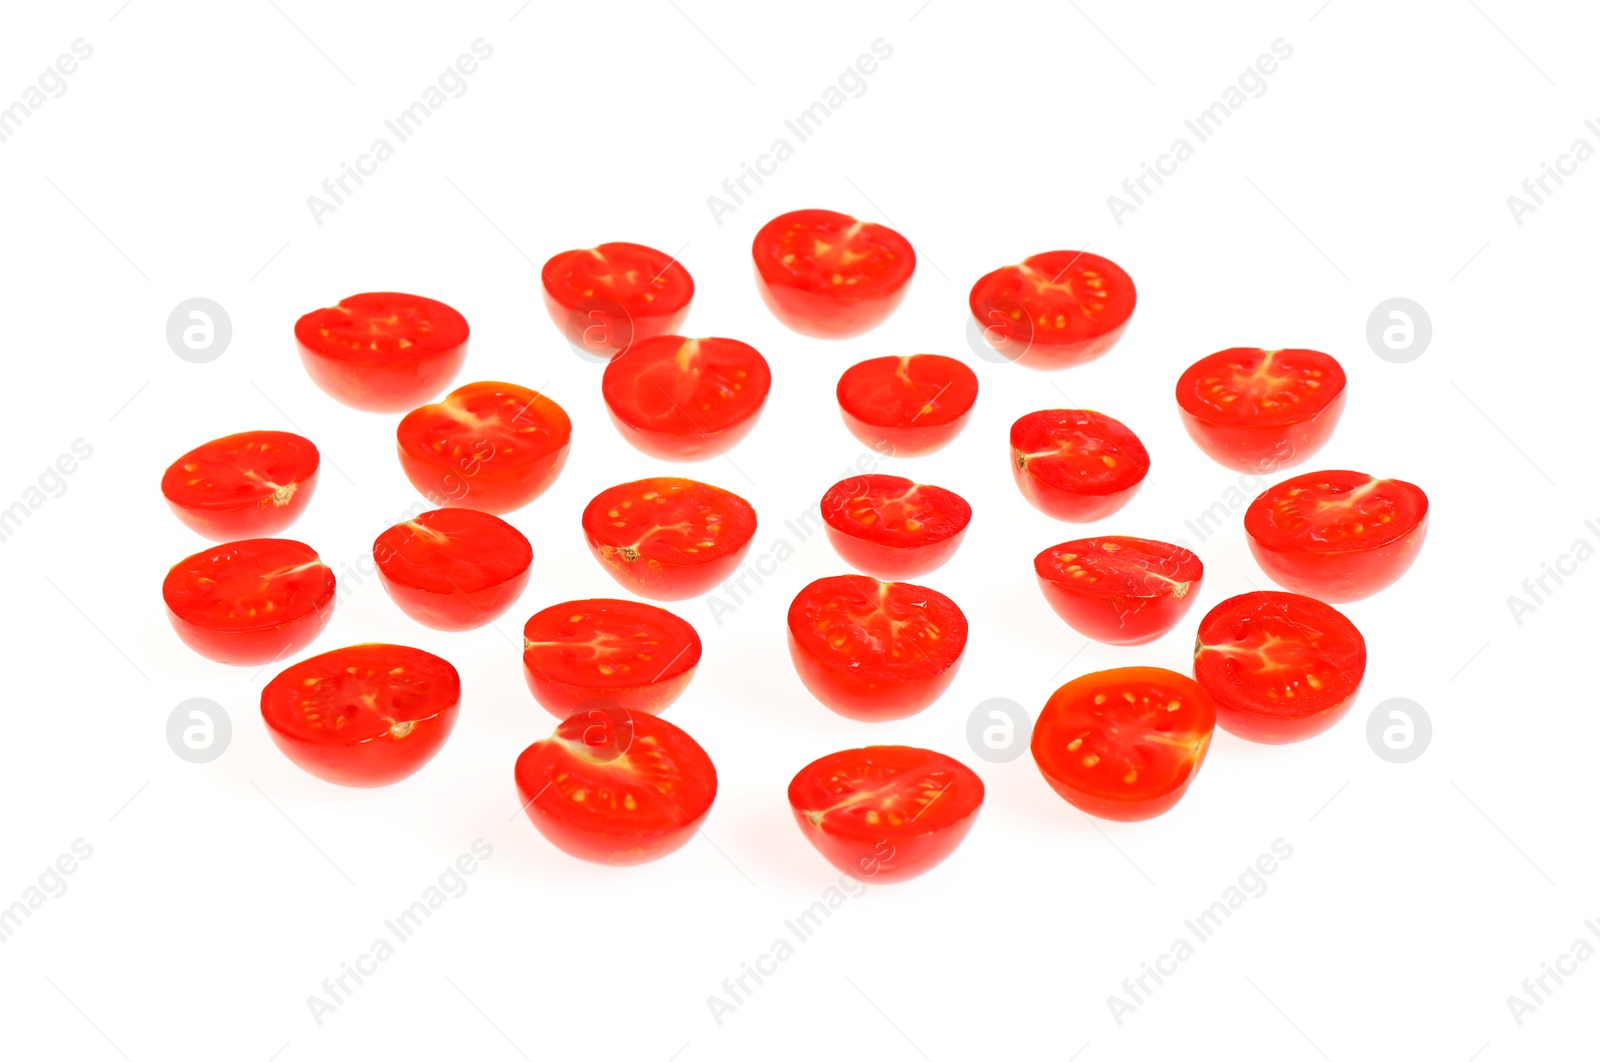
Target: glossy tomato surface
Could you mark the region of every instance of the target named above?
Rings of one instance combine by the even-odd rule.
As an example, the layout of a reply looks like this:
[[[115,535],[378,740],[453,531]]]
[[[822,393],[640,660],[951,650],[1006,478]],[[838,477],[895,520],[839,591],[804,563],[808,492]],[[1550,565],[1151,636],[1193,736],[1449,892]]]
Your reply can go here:
[[[277,675],[261,692],[261,713],[274,743],[297,765],[323,780],[355,788],[389,785],[410,776],[435,756],[453,729],[459,711],[460,683],[457,671],[448,661],[421,650],[393,644],[367,643],[334,650],[298,662]]]
[[[897,719],[917,713],[934,702],[953,680],[966,650],[968,620],[952,599],[928,588],[904,582],[884,582],[858,574],[818,579],[802,589],[788,608],[789,654],[804,685],[822,703],[842,716],[869,721]]]
[[[331,619],[335,603],[335,576],[312,548],[295,540],[264,538],[223,543],[189,556],[172,567],[163,583],[163,596],[172,626],[181,639],[196,652],[218,662],[235,665],[257,665],[288,657],[311,643]]]
[[[1261,743],[1282,744],[1310,738],[1337,723],[1353,704],[1364,676],[1367,657],[1364,639],[1352,622],[1330,605],[1292,592],[1260,591],[1229,598],[1212,609],[1201,621],[1194,649],[1194,676],[1216,701],[1219,726],[1236,736]]]
[[[1082,251],[1053,251],[1031,256],[1019,264],[1004,266],[980,278],[971,289],[968,304],[985,341],[1006,359],[1033,369],[1052,370],[1086,363],[1110,351],[1126,329],[1138,299],[1132,278],[1118,265],[1108,259]]]
[[[248,431],[212,440],[186,453],[164,471],[161,491],[171,510],[191,529],[215,541],[274,536],[291,525],[306,508],[316,486],[321,458],[315,445],[300,435],[278,431]]]
[[[984,786],[978,775],[955,759],[930,750],[904,746],[873,746],[832,753],[809,764],[794,775],[787,792],[793,814],[807,840],[837,869],[858,879],[873,883],[905,880],[931,869],[950,855],[970,831],[984,800]]]
[[[472,509],[454,508],[429,511],[387,529],[374,541],[373,552],[382,583],[392,599],[412,619],[439,630],[458,631],[481,627],[505,612],[517,600],[526,585],[534,552],[523,533],[497,517]]]
[[[717,776],[710,757],[689,734],[657,716],[614,709],[593,709],[576,713],[559,724],[552,736],[528,746],[515,763],[515,780],[524,809],[535,826],[558,848],[577,858],[610,865],[634,865],[658,859],[681,847],[692,837],[708,813],[717,792]]]
[[[1034,566],[1040,587],[1053,610],[1079,634],[1110,645],[1137,645],[1152,641],[1171,631],[1193,606],[1202,582],[1203,566],[1198,556],[1185,548],[1160,541],[1121,536],[1100,536],[1070,541],[1046,549],[1035,557]]]
[[[399,424],[397,434],[400,463],[412,485],[436,506],[471,508],[496,515],[522,508],[545,491],[563,469],[569,452],[572,426],[565,409],[545,395],[516,384],[484,380],[456,388],[440,402],[413,409]]]
[[[656,600],[675,600],[701,595],[726,580],[736,570],[751,545],[756,527],[756,512],[747,501],[733,493],[699,481],[674,477],[657,477],[617,485],[598,494],[583,510],[582,524],[590,550],[620,585],[639,595]]]
[[[451,383],[465,362],[469,335],[467,319],[445,303],[415,295],[387,292],[357,294],[333,306],[306,314],[296,321],[295,334],[302,362],[315,383],[333,398],[357,409],[378,412],[399,412],[431,399]]]
[[[978,394],[978,380],[972,369],[955,359],[932,353],[874,358],[854,364],[841,375],[835,392],[845,424],[856,438],[878,452],[907,457],[933,453],[950,442],[969,421]]]
[[[952,556],[964,538],[973,510],[961,496],[940,487],[915,483],[906,478],[882,474],[866,474],[838,482],[825,493],[820,506],[827,534],[836,552],[852,567],[877,579],[890,580],[919,576],[940,567]]]
[[[881,324],[903,300],[915,270],[916,256],[909,242],[895,230],[833,211],[810,209],[783,214],[764,225],[755,237],[752,248],[760,294],[773,315],[792,330],[814,338],[838,339],[859,335]]]
[[[701,659],[702,643],[693,626],[673,613],[645,603],[616,599],[585,599],[560,603],[535,613],[524,625],[523,665],[526,681],[536,701],[562,720],[585,706],[613,706],[629,712],[659,713],[676,700],[689,684]]]
[[[720,455],[743,439],[756,424],[772,385],[769,364],[755,348],[736,340],[663,335],[640,341],[605,365],[601,392],[614,423],[624,438],[643,452],[666,460],[702,460]]]
[[[1251,551],[1265,573],[1285,589],[1335,603],[1367,598],[1395,582],[1414,563],[1427,532],[1428,500],[1421,488],[1402,480],[1378,479],[1361,472],[1338,470],[1302,474],[1277,484],[1258,496],[1246,510],[1244,522]]]
[[[542,270],[543,299],[552,320],[576,349],[600,358],[610,357],[645,339],[678,331],[686,318],[696,288],[690,273],[670,255],[645,245],[615,241],[592,248],[561,252],[547,261]]]
[[[1049,699],[1032,730],[1031,751],[1044,778],[1058,794],[1084,812],[1102,818],[1129,822],[1151,818],[1171,809],[1185,793],[1205,759],[1217,718],[1217,708],[1209,693],[1189,677],[1162,668],[1128,667],[1086,674],[1059,688]]]
[[[1128,503],[1142,484],[1150,466],[1150,458],[1140,439],[1121,422],[1092,410],[1049,409],[1026,414],[1011,425],[1010,436],[1012,476],[1023,494],[1041,512],[1067,522],[1091,522],[1109,516]]]
[[[1179,379],[1176,395],[1184,426],[1199,447],[1220,464],[1239,471],[1266,473],[1293,466],[1309,458],[1328,441],[1345,407],[1346,377],[1341,365],[1329,354],[1307,349],[1232,348],[1209,355],[1189,367]]]

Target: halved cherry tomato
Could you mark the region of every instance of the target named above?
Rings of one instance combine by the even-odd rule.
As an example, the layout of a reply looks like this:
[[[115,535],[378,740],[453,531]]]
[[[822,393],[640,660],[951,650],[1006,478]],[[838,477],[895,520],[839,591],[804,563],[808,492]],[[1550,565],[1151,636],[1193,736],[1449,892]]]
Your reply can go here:
[[[663,857],[688,842],[708,813],[717,793],[717,775],[710,757],[690,735],[655,715],[599,708],[578,712],[560,723],[551,737],[534,743],[519,756],[513,772],[524,809],[535,826],[558,848],[577,858],[612,865],[635,865]]]
[[[1150,466],[1150,458],[1140,439],[1120,421],[1091,410],[1050,409],[1026,414],[1011,425],[1010,438],[1013,477],[1025,497],[1039,510],[1055,518],[1071,522],[1093,522],[1121,509],[1140,488]]]
[[[1371,596],[1396,581],[1413,563],[1427,533],[1428,499],[1419,487],[1401,480],[1377,479],[1365,473],[1337,470],[1302,474],[1275,485],[1258,496],[1246,510],[1244,521],[1251,552],[1267,575],[1284,588],[1331,602],[1346,602]]]
[[[657,477],[620,484],[601,492],[583,509],[582,524],[591,551],[620,585],[641,596],[657,600],[674,600],[697,596],[726,580],[738,567],[751,545],[757,524],[756,512],[746,500],[721,488],[686,478]]]
[[[295,334],[302,362],[315,383],[329,395],[354,408],[377,412],[399,412],[434,397],[457,376],[465,360],[470,330],[466,318],[445,303],[415,295],[383,292],[358,294],[345,299],[334,306],[309,312],[296,321]]]
[[[161,490],[172,511],[191,529],[215,541],[274,535],[290,526],[306,508],[316,486],[320,463],[319,451],[309,440],[296,434],[278,431],[248,431],[212,440],[186,453],[165,470]]]
[[[586,599],[560,603],[535,613],[524,625],[523,665],[527,686],[541,705],[562,720],[586,705],[611,705],[629,712],[659,713],[673,703],[687,687],[701,659],[702,645],[694,626],[671,612],[649,604],[617,599]]]
[[[223,664],[260,665],[288,656],[310,644],[328,623],[334,610],[336,581],[332,571],[309,546],[293,540],[265,538],[223,543],[189,556],[172,567],[163,582],[163,596],[174,631],[193,651]]]
[[[1040,771],[1059,795],[1086,813],[1111,820],[1134,821],[1152,818],[1170,809],[1183,796],[1204,761],[1216,723],[1217,709],[1209,693],[1191,678],[1165,669],[1150,667],[1126,667],[1082,675],[1058,689],[1049,699],[1032,731],[1031,750]]]
[[[756,424],[770,390],[771,374],[767,361],[755,348],[736,340],[719,338],[692,339],[676,335],[665,335],[639,341],[607,364],[602,377],[602,394],[612,419],[624,438],[646,454],[670,460],[700,460],[721,454],[744,438]]]
[[[1039,584],[1054,611],[1078,633],[1109,645],[1137,645],[1152,641],[1171,631],[1191,608],[1202,583],[1203,566],[1198,556],[1184,548],[1160,541],[1120,536],[1100,536],[1070,541],[1046,549],[1035,557],[1034,565]]]
[[[955,359],[932,353],[874,358],[854,364],[840,377],[836,393],[845,424],[856,438],[875,450],[905,457],[929,454],[945,446],[961,431],[970,418],[978,391],[978,379],[970,367]]]
[[[1212,609],[1200,623],[1194,651],[1194,676],[1216,701],[1219,725],[1233,735],[1257,742],[1279,744],[1303,740],[1322,732],[1340,720],[1353,704],[1365,673],[1366,645],[1358,630],[1340,611],[1305,595],[1260,590],[1229,598]]]
[[[364,643],[330,651],[296,663],[276,676],[261,692],[261,713],[273,741],[295,764],[325,781],[353,787],[374,787],[392,784],[413,774],[437,754],[455,725],[461,697],[458,672],[448,661],[418,649],[392,644]]]
[[[884,582],[857,574],[822,578],[801,589],[788,610],[790,656],[805,687],[823,704],[845,717],[869,721],[897,719],[917,713],[935,701],[953,681],[965,651],[968,621],[954,601],[933,590],[906,582]]]
[[[1019,264],[1004,266],[980,278],[970,291],[969,306],[986,342],[1010,361],[1044,371],[1088,363],[1111,349],[1126,329],[1138,298],[1132,278],[1119,266],[1108,259],[1082,251],[1053,251],[1031,256]]]
[[[930,750],[904,746],[874,746],[832,753],[801,768],[789,785],[788,796],[793,814],[807,840],[838,870],[862,881],[880,882],[907,880],[933,868],[954,851],[975,823],[985,794],[982,778],[957,760]]]
[[[835,483],[824,495],[820,506],[829,540],[840,557],[854,568],[884,581],[921,575],[940,567],[952,556],[964,538],[973,511],[961,496],[940,487],[914,483],[906,478],[882,474],[866,474]]]
[[[1209,355],[1189,367],[1177,381],[1177,400],[1185,428],[1200,448],[1217,462],[1235,470],[1259,473],[1276,471],[1304,461],[1326,444],[1345,406],[1346,376],[1338,361],[1323,352],[1306,349],[1231,348]]]
[[[616,242],[559,253],[546,262],[541,273],[545,305],[554,323],[574,346],[597,357],[609,357],[645,339],[678,331],[687,316],[696,286],[688,271],[672,256],[639,243]]]
[[[482,380],[455,389],[440,402],[412,410],[398,425],[398,446],[401,465],[415,488],[437,506],[471,508],[500,515],[522,507],[543,493],[557,477],[567,460],[571,436],[571,421],[563,408],[545,395],[516,384]]]
[[[382,583],[395,603],[412,619],[439,630],[460,631],[481,627],[505,612],[526,587],[533,555],[531,546],[523,533],[499,518],[473,509],[454,508],[430,511],[386,529],[374,542],[373,551]]]
[[[910,243],[895,230],[833,211],[809,209],[785,213],[767,223],[756,235],[752,248],[760,294],[777,319],[794,331],[816,338],[839,339],[861,334],[881,324],[905,298],[917,261]]]

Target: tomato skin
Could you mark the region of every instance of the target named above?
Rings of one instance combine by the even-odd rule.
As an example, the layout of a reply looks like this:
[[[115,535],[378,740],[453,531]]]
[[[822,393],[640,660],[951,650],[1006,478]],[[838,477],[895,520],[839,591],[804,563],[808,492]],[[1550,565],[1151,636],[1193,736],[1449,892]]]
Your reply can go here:
[[[1201,359],[1184,371],[1177,385],[1177,402],[1185,429],[1202,451],[1223,466],[1242,472],[1267,473],[1288,468],[1307,460],[1328,442],[1346,406],[1346,375],[1336,359],[1317,351],[1297,349],[1266,351],[1249,348],[1230,348]],[[1310,397],[1289,409],[1245,415],[1229,415],[1218,405],[1204,400],[1205,380],[1238,363],[1259,365],[1266,356],[1299,362],[1306,369],[1320,374],[1315,392],[1302,392]]]
[[[541,269],[542,299],[552,320],[574,347],[598,357],[611,357],[646,339],[677,332],[687,318],[696,287],[690,273],[671,256],[642,244],[611,242],[592,248],[562,252],[549,259]],[[652,299],[645,300],[641,291],[621,293],[594,277],[597,256],[608,263],[600,267],[607,276],[613,268],[651,275]],[[595,292],[585,297],[584,290]]]
[[[312,311],[296,320],[295,333],[301,360],[311,378],[326,394],[351,407],[372,412],[400,412],[438,395],[457,375],[465,361],[469,336],[468,322],[457,310],[437,300],[399,293],[360,293],[342,300],[336,307]],[[364,357],[322,334],[322,330],[353,318],[380,318],[389,316],[396,305],[414,310],[431,324],[431,339],[427,342],[411,340],[410,355],[391,352]]]
[[[314,444],[300,435],[278,431],[250,431],[214,439],[184,454],[167,468],[162,479],[162,494],[174,514],[189,528],[214,541],[274,536],[294,523],[307,507],[317,484],[321,458]],[[262,464],[245,471],[240,466]]]
[[[415,621],[442,631],[464,631],[484,626],[505,612],[520,596],[528,582],[533,554],[531,546],[521,532],[497,517],[470,508],[436,509],[389,528],[374,541],[373,554],[382,584],[395,604]],[[439,556],[440,540],[462,553],[477,551],[484,555],[484,563],[473,565],[469,559]],[[465,570],[450,574],[449,560],[465,561]]]
[[[756,235],[752,247],[758,289],[769,310],[789,329],[812,338],[841,339],[863,334],[882,323],[903,302],[915,270],[916,256],[909,241],[888,226],[861,222],[847,214],[809,208],[784,214],[769,221]],[[826,286],[808,283],[801,270],[784,261],[785,255],[798,255],[807,265],[817,265],[807,247],[820,243],[834,246],[852,239],[856,233],[868,238],[884,271],[864,285],[831,284]]]
[[[787,788],[791,811],[804,836],[836,869],[860,880],[883,883],[912,879],[938,865],[962,843],[976,821],[986,793],[981,778],[959,761],[934,751],[906,746],[873,746],[833,753],[810,763],[796,774]],[[891,797],[896,806],[904,809],[897,822],[889,819],[887,810],[863,810],[862,790]],[[917,787],[892,785],[898,779]]]
[[[771,388],[771,371],[764,357],[753,347],[736,340],[717,338],[693,339],[671,334],[640,341],[607,363],[602,380],[602,393],[613,424],[628,442],[644,453],[666,460],[697,461],[719,456],[745,438],[757,423]],[[630,393],[629,386],[640,387],[640,376],[658,372],[690,349],[708,365],[701,371],[714,375],[708,398],[727,396],[738,404],[712,407],[708,413],[700,407],[676,400],[664,389],[659,392],[675,415],[670,417],[649,417]]]
[[[852,567],[881,581],[903,580],[931,572],[946,563],[964,540],[972,513],[970,505],[954,492],[895,476],[870,474],[839,481],[824,494],[820,507],[828,540],[841,558]],[[899,525],[887,534],[874,533],[896,516],[897,504],[884,502],[884,498],[906,498],[914,491],[926,502],[916,513],[926,518],[919,532],[907,532]],[[866,526],[851,515],[858,510],[873,518]]]
[[[163,583],[163,595],[170,623],[180,639],[194,651],[216,662],[239,666],[261,665],[290,656],[312,643],[330,621],[335,603],[336,577],[308,545],[289,539],[252,539],[220,544],[194,554],[173,566]],[[294,582],[302,589],[293,608],[278,609],[276,621],[267,623],[264,611],[260,622],[221,622],[205,613],[198,599],[197,577],[212,578],[219,574],[274,570],[286,566],[304,566],[304,574]]]
[[[1011,468],[1015,483],[1028,501],[1046,515],[1068,522],[1082,523],[1096,521],[1112,514],[1127,504],[1142,486],[1150,464],[1149,455],[1136,435],[1118,420],[1091,410],[1057,410],[1030,412],[1014,422],[1010,432]],[[1041,454],[1035,448],[1075,437],[1092,439],[1114,448],[1118,465],[1113,476],[1082,481],[1056,467],[1056,459]]]
[[[435,506],[471,508],[498,516],[525,506],[546,491],[562,471],[569,455],[572,426],[565,409],[547,396],[520,385],[495,381],[479,381],[456,388],[439,403],[417,407],[399,422],[396,445],[402,468],[411,484]]]
[[[1102,536],[1065,542],[1044,550],[1034,558],[1035,573],[1048,604],[1070,626],[1084,636],[1110,645],[1141,645],[1155,640],[1170,632],[1191,609],[1203,582],[1203,566],[1198,556],[1181,547],[1158,541],[1118,536]],[[1147,561],[1148,577],[1130,590],[1109,593],[1097,588],[1099,584],[1083,585],[1093,574],[1076,578],[1070,566],[1093,573],[1093,568],[1078,562],[1093,560],[1109,544],[1125,554],[1136,554]]]
[[[1029,368],[1048,371],[1082,365],[1107,353],[1126,331],[1138,299],[1132,278],[1113,261],[1082,251],[1052,251],[1030,256],[1020,264],[1004,266],[978,279],[969,293],[969,307],[988,344],[1008,359]],[[1089,315],[1077,307],[1085,306],[1092,290],[1101,308]],[[1042,315],[1048,323],[1060,320],[1065,327],[1051,327],[1038,321]],[[1067,294],[1055,291],[1057,282],[1070,286]],[[1041,302],[1041,292],[1051,292],[1048,302]]]
[[[530,692],[544,708],[562,720],[589,706],[608,705],[626,712],[659,714],[679,698],[693,678],[702,654],[702,644],[695,627],[669,611],[644,603],[615,599],[586,599],[560,603],[535,613],[524,625],[523,671]],[[588,681],[559,677],[554,666],[541,666],[530,642],[551,640],[551,635],[562,633],[563,617],[616,616],[620,623],[651,623],[684,643],[680,650],[664,652],[665,662],[645,679],[625,684],[595,677]]]
[[[906,457],[925,455],[939,450],[955,438],[970,420],[979,389],[976,374],[964,363],[942,355],[920,354],[874,358],[853,365],[841,375],[835,392],[846,428],[859,440],[877,452]]]
[[[598,494],[583,510],[582,523],[590,551],[619,584],[642,597],[668,601],[700,596],[728,579],[737,570],[752,545],[757,522],[755,510],[744,498],[718,487],[679,477],[655,477],[614,486]],[[673,507],[681,498],[684,505],[699,505],[718,516],[714,548],[688,556],[680,552],[643,547],[649,536],[641,538],[627,528],[616,528],[609,513],[623,510],[622,502],[661,505],[656,511],[682,520],[683,509]],[[646,493],[660,497],[643,498]]]

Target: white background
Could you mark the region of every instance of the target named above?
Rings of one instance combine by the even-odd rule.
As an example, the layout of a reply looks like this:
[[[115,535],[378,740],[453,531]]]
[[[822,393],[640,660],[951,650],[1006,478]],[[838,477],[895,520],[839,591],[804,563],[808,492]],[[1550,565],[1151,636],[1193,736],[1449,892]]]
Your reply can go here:
[[[1599,117],[1592,14],[1571,5],[1343,0],[1215,5],[737,4],[348,4],[104,1],[14,8],[0,37],[0,104],[13,99],[80,36],[95,53],[0,149],[7,401],[1,508],[81,437],[94,452],[0,549],[7,633],[0,906],[18,898],[79,837],[94,853],[0,950],[0,1053],[77,1059],[592,1058],[633,1060],[864,1057],[889,1059],[1222,1057],[1495,1059],[1577,1057],[1593,1040],[1600,962],[1589,961],[1518,1027],[1505,1001],[1596,919],[1592,564],[1517,625],[1505,600],[1600,518],[1592,467],[1598,160],[1586,164],[1518,226],[1505,201]],[[579,510],[604,485],[685,468],[754,502],[762,551],[860,455],[831,398],[838,373],[858,359],[920,350],[966,357],[983,388],[972,424],[945,452],[884,467],[954,489],[974,503],[972,532],[953,562],[924,581],[957,599],[973,622],[968,657],[947,696],[915,719],[875,726],[842,720],[808,697],[786,657],[782,615],[799,586],[844,567],[819,536],[719,627],[700,600],[678,605],[707,643],[699,675],[669,715],[715,758],[722,788],[701,837],[670,858],[630,871],[590,866],[557,852],[517,813],[512,761],[554,723],[524,690],[516,638],[522,619],[551,602],[619,592],[584,549]],[[1175,811],[1146,824],[1095,823],[1052,795],[1029,759],[983,763],[965,743],[968,714],[992,696],[1037,708],[1071,675],[1136,662],[1187,670],[1194,623],[1220,599],[1262,585],[1237,517],[1202,543],[1184,526],[1238,483],[1182,434],[1171,387],[1190,361],[1231,345],[1310,346],[1340,357],[1349,375],[1349,410],[1318,465],[1405,478],[1429,492],[1433,528],[1414,570],[1382,595],[1346,607],[1371,649],[1361,700],[1337,728],[1301,746],[1252,746],[1219,731],[1200,777]],[[161,469],[202,440],[256,427],[301,430],[325,455],[318,495],[294,530],[339,572],[345,594],[315,652],[362,640],[398,640],[448,656],[465,678],[462,720],[440,756],[413,779],[382,791],[339,790],[300,772],[269,743],[254,706],[264,676],[197,658],[168,629],[158,591],[167,566],[203,546],[161,503]],[[393,456],[395,417],[350,411],[316,390],[296,360],[290,330],[297,315],[362,290],[418,291],[458,306],[474,329],[465,380],[501,378],[548,390],[576,422],[571,461],[551,491],[511,518],[535,545],[534,576],[521,602],[491,629],[441,635],[406,620],[372,578],[356,587],[344,570],[415,497]],[[699,286],[686,331],[751,341],[774,366],[772,403],[732,460],[671,467],[629,449],[605,418],[597,367],[567,349],[541,308],[537,266],[557,250],[633,239],[680,255]],[[814,756],[872,742],[916,743],[961,757],[984,776],[989,797],[971,837],[935,872],[852,899],[719,1026],[705,1002],[838,878],[791,824],[784,786]],[[903,308],[868,336],[832,344],[788,333],[758,301],[748,241],[772,215],[815,205],[894,224],[920,251],[919,271]],[[981,273],[1039,251],[1089,246],[1136,277],[1140,305],[1122,344],[1096,364],[1051,375],[976,359],[964,340],[967,289]],[[1028,561],[1042,547],[1091,531],[1189,540],[1207,564],[1200,600],[1178,631],[1142,649],[1086,646],[1042,601]],[[1006,426],[1024,411],[1069,403],[1106,410],[1140,433],[1155,461],[1142,493],[1117,516],[1089,528],[1054,523],[1025,504],[1006,473]],[[470,883],[319,1027],[305,1003],[479,837],[494,849]],[[494,55],[344,206],[315,224],[305,202],[481,36]],[[1280,37],[1294,55],[1145,205],[1115,224],[1105,202]],[[1105,1003],[1280,837],[1294,852],[1254,898],[1119,1027]],[[742,207],[716,224],[705,202],[880,37],[894,54]],[[232,317],[232,345],[209,365],[180,361],[163,335],[171,308],[194,295],[216,299]],[[1380,361],[1364,339],[1372,307],[1400,295],[1427,308],[1433,344],[1409,365]],[[225,705],[234,737],[214,763],[187,764],[167,747],[166,718],[191,696]],[[1423,704],[1435,733],[1420,759],[1395,766],[1368,747],[1366,717],[1391,696]]]

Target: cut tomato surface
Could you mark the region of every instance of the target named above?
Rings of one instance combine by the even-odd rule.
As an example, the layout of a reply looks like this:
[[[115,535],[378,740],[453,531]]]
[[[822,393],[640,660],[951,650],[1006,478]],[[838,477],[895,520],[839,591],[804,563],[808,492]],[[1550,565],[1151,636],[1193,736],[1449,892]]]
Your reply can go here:
[[[163,596],[171,623],[178,636],[197,653],[224,664],[259,665],[289,656],[310,644],[331,619],[335,601],[335,576],[312,548],[294,540],[266,538],[223,543],[192,555],[172,567],[163,583]]]
[[[1210,694],[1189,677],[1159,667],[1128,667],[1086,674],[1059,688],[1049,699],[1032,731],[1031,751],[1042,774],[1059,795],[1087,814],[1122,822],[1152,818],[1170,809],[1184,795],[1204,761],[1217,720],[1217,708]]]
[[[1201,622],[1194,649],[1194,675],[1217,702],[1218,724],[1234,735],[1256,742],[1279,744],[1303,740],[1329,729],[1349,711],[1364,677],[1367,655],[1364,639],[1351,621],[1331,606],[1309,597],[1286,592],[1258,591],[1229,598],[1212,609]]]
[[[557,254],[546,262],[541,273],[545,305],[552,319],[575,348],[598,357],[610,357],[645,339],[678,331],[686,318],[696,288],[690,273],[672,256],[642,244],[614,242]]]
[[[906,478],[882,474],[866,474],[838,482],[825,493],[820,506],[829,540],[842,559],[857,569],[877,579],[892,580],[922,575],[941,566],[951,557],[964,538],[973,510],[961,496],[940,487],[915,483]]]
[[[1150,467],[1149,455],[1139,438],[1120,421],[1092,410],[1051,409],[1028,413],[1012,424],[1010,435],[1012,476],[1025,497],[1039,510],[1055,518],[1071,522],[1091,522],[1110,515],[1127,504],[1141,486]]]
[[[608,362],[602,378],[602,394],[613,421],[625,439],[645,453],[668,460],[701,460],[720,455],[743,439],[755,425],[770,391],[772,373],[764,357],[754,348],[737,340],[663,335],[640,341]]]
[[[789,783],[788,798],[794,817],[806,839],[838,870],[867,882],[891,882],[915,877],[936,866],[955,850],[976,821],[985,793],[981,778],[959,761],[937,752],[908,746],[875,746],[832,753],[804,766]]]
[[[162,481],[162,493],[172,511],[190,528],[214,541],[273,536],[290,526],[306,508],[314,491],[320,466],[320,455],[313,442],[296,434],[278,431],[249,431],[214,439],[186,453],[166,469]]]
[[[1099,357],[1112,348],[1126,329],[1137,302],[1135,283],[1121,267],[1108,259],[1082,251],[1052,251],[1027,257],[1022,263],[1005,266],[981,277],[970,291],[969,306],[986,342],[1008,360],[1034,369],[1049,370],[1078,365]]]
[[[1135,645],[1149,642],[1171,631],[1193,606],[1202,582],[1203,566],[1198,556],[1183,547],[1154,540],[1121,536],[1100,536],[1064,542],[1040,552],[1034,559],[1035,574],[1049,604],[1063,620],[1084,636],[1112,645]]]
[[[430,511],[386,529],[373,544],[373,552],[383,585],[400,609],[422,624],[441,630],[458,631],[481,627],[505,612],[519,597],[528,581],[533,552],[528,540],[514,527],[495,516],[472,509],[455,508]]]
[[[582,524],[591,552],[622,586],[641,596],[663,601],[699,596],[729,578],[750,548],[756,528],[756,512],[746,500],[730,492],[695,480],[673,477],[657,477],[620,484],[601,492],[583,509]]]
[[[535,613],[524,625],[523,663],[526,681],[536,700],[559,719],[588,706],[613,706],[629,712],[659,713],[676,700],[687,687],[701,659],[702,643],[693,626],[670,611],[645,603],[616,599],[585,599],[560,603]]]
[[[1246,510],[1244,522],[1252,554],[1269,577],[1288,590],[1336,603],[1366,598],[1395,582],[1413,564],[1427,534],[1428,500],[1424,492],[1412,483],[1345,470],[1306,473],[1281,482],[1259,495]]]
[[[297,765],[321,779],[346,786],[371,787],[387,785],[409,777],[435,756],[452,731],[459,710],[460,683],[457,671],[448,661],[421,650],[393,644],[367,643],[334,650],[298,662],[277,675],[261,692],[261,713],[273,741]]]
[[[1326,353],[1307,349],[1232,348],[1209,355],[1187,368],[1177,384],[1177,400],[1186,430],[1203,451],[1219,463],[1238,471],[1265,473],[1290,467],[1309,458],[1328,441],[1345,406],[1346,376],[1339,362]]]
[[[385,292],[358,294],[300,317],[294,329],[302,362],[317,386],[342,403],[367,411],[394,412],[408,409],[437,395],[457,376],[465,360],[470,330],[465,317],[445,303],[415,295]]]
[[[810,209],[783,214],[764,225],[755,237],[752,248],[760,294],[773,314],[790,329],[810,337],[836,339],[859,335],[881,324],[903,300],[915,270],[916,256],[909,242],[895,230],[833,211]]]
[[[841,375],[835,392],[845,424],[855,437],[878,452],[907,457],[932,453],[949,443],[969,421],[978,393],[978,379],[970,367],[955,359],[932,353],[874,358],[854,364]]]

